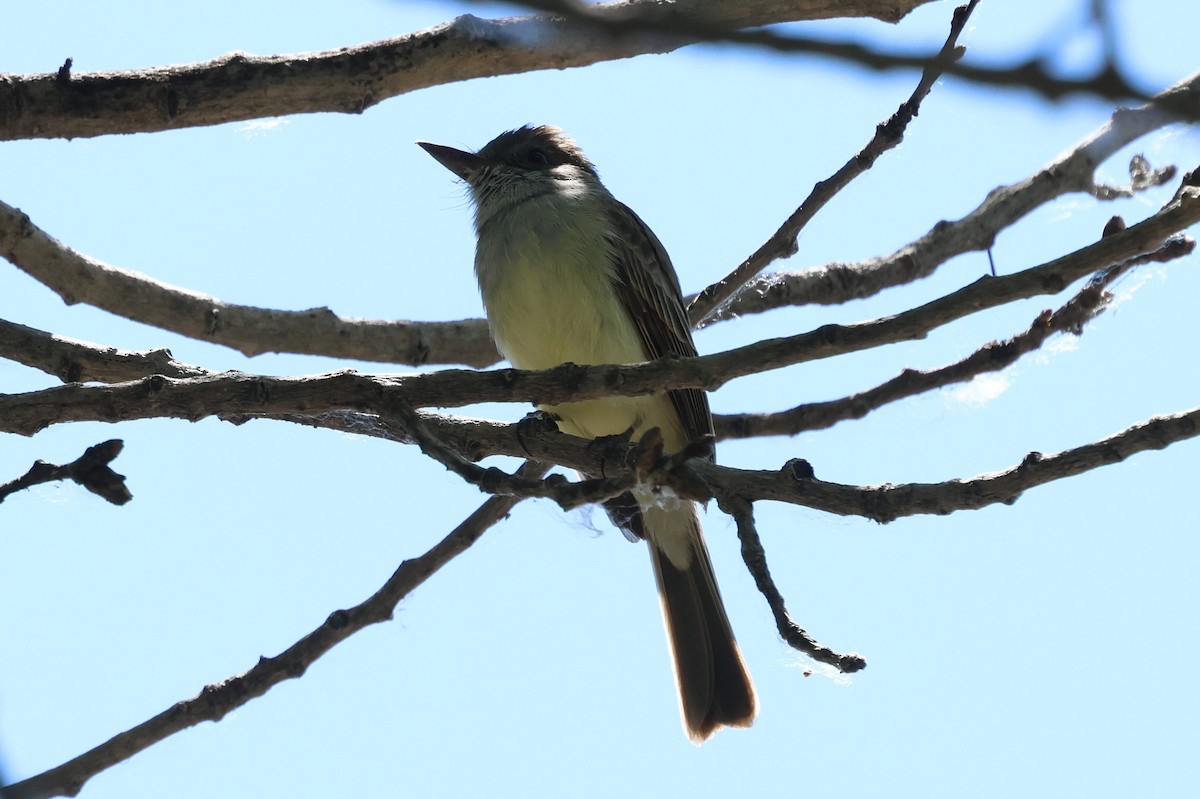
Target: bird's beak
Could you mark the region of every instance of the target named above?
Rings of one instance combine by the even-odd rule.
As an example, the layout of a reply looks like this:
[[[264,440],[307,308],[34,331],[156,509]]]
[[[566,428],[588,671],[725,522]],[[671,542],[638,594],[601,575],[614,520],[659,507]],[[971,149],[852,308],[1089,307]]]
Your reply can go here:
[[[485,159],[473,153],[429,142],[420,141],[416,143],[444,166],[469,184],[474,183],[473,179],[485,164]]]

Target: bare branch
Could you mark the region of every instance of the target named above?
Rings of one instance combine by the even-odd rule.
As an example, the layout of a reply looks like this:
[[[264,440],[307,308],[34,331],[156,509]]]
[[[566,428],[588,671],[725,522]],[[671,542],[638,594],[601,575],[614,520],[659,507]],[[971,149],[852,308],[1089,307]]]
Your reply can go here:
[[[651,32],[685,35],[697,40],[721,40],[722,36],[749,27],[761,27],[765,18],[785,12],[802,15],[793,21],[859,17],[871,17],[887,22],[898,22],[923,3],[910,0],[876,0],[872,2],[833,0],[801,0],[792,4],[803,10],[785,10],[772,0],[761,0],[730,2],[726,0],[688,0],[684,2],[660,3],[625,0],[614,2],[586,2],[582,0],[516,0],[514,4],[548,14],[551,18],[566,17],[615,36],[625,36]],[[480,5],[496,5],[492,0],[472,0]]]
[[[1144,221],[1044,265],[1003,277],[984,277],[951,294],[895,316],[849,325],[827,325],[811,332],[759,342],[713,355],[682,359],[664,359],[648,364],[586,367],[569,364],[543,371],[504,369],[482,372],[451,370],[395,377],[370,377],[347,371],[316,377],[269,377],[233,373],[176,380],[158,375],[130,383],[96,386],[72,384],[40,391],[0,397],[0,430],[30,435],[50,425],[70,421],[106,421],[168,417],[197,419],[218,414],[316,413],[348,409],[387,414],[389,403],[401,400],[411,407],[452,407],[485,401],[558,403],[607,396],[635,396],[673,387],[717,388],[733,378],[903,340],[919,339],[935,328],[985,308],[1060,290],[1104,266],[1153,251],[1176,231],[1200,221],[1200,188],[1186,185],[1172,202]]]
[[[100,772],[127,759],[171,735],[205,721],[218,721],[231,711],[260,696],[284,680],[301,677],[310,665],[338,644],[368,626],[390,620],[399,602],[454,558],[475,543],[491,527],[506,516],[519,499],[512,497],[491,497],[440,542],[419,557],[404,561],[378,591],[359,605],[331,613],[325,622],[274,658],[263,657],[248,671],[203,689],[197,696],[177,703],[152,718],[69,761],[4,789],[6,799],[46,799],[52,796],[75,796],[87,781]],[[536,479],[548,468],[541,464],[527,463],[517,472],[522,479]]]
[[[167,349],[136,352],[70,339],[0,319],[0,356],[41,370],[66,382],[127,382],[158,375],[182,378],[219,378],[220,373],[175,360]],[[271,414],[227,413],[217,410],[219,418],[237,424],[256,419],[272,419],[349,433],[372,436],[407,444],[417,443],[406,426],[391,418],[372,413],[343,410],[329,410],[316,413],[275,413]],[[502,439],[514,453],[518,449],[514,438],[501,435],[508,425],[426,412],[413,412],[423,427],[469,460],[476,461],[489,454],[506,451],[503,446],[480,449],[479,440]]]
[[[748,4],[690,0],[664,4],[649,0],[629,0],[592,7],[569,18],[543,16],[487,20],[468,15],[436,27],[397,38],[329,51],[261,57],[237,52],[206,63],[121,72],[73,74],[70,58],[57,72],[23,76],[0,75],[0,140],[64,137],[69,138],[173,129],[301,113],[327,112],[360,113],[385,99],[432,86],[482,77],[573,67],[649,53],[665,53],[699,41],[721,41],[832,58],[876,70],[925,69],[938,57],[882,52],[854,43],[781,35],[765,30],[736,30],[834,16],[872,16],[894,22],[927,0],[856,0],[849,2],[762,0],[741,11]],[[957,62],[945,68],[948,73],[981,85],[1031,88],[1050,100],[1074,93],[1114,100],[1149,98],[1111,62],[1091,78],[1067,79],[1054,76],[1043,62],[1034,60],[1005,69]],[[1181,116],[1196,119],[1195,109],[1179,105]],[[563,10],[562,3],[529,3]]]
[[[1120,462],[1136,454],[1200,436],[1200,407],[1183,412],[1152,418],[1098,441],[1055,454],[1030,453],[1020,464],[999,472],[943,482],[853,486],[817,480],[806,461],[791,460],[778,470],[749,470],[718,465],[701,457],[666,459],[650,474],[641,477],[672,488],[680,496],[698,501],[778,501],[845,516],[860,516],[883,524],[904,516],[928,514],[942,515],[998,504],[1011,504],[1030,488]],[[532,429],[518,434],[516,425],[460,420],[485,447],[509,454],[525,453],[538,461],[553,462],[584,473],[597,473],[604,467],[612,480],[621,480],[640,447],[612,442],[600,448],[593,442],[548,430]],[[437,415],[421,415],[427,425],[438,425]]]
[[[847,516],[861,516],[884,524],[903,516],[926,514],[942,515],[999,503],[1013,504],[1025,490],[1125,460],[1132,455],[1200,436],[1200,407],[1186,412],[1152,418],[1105,439],[1053,455],[1031,454],[1019,465],[1005,471],[941,483],[858,486],[830,483],[813,478],[811,468],[802,461],[790,461],[777,471],[736,469],[711,463],[702,458],[674,459],[648,477],[672,488],[681,496],[699,501],[741,499],[747,501],[774,500]],[[639,447],[612,442],[606,446],[551,430],[519,429],[520,425],[421,413],[422,422],[456,447],[465,442],[481,454],[523,455],[585,473],[607,472],[609,482],[604,488],[613,490],[621,485]],[[574,497],[571,489],[550,483],[538,488],[537,495],[550,498],[566,507]],[[365,428],[352,425],[344,427],[321,420],[320,425],[362,433]]]
[[[1105,439],[1051,455],[1032,452],[1020,464],[1001,472],[938,483],[887,484],[876,486],[852,486],[813,479],[811,467],[801,460],[790,461],[778,470],[748,470],[718,465],[701,458],[668,460],[651,478],[686,498],[699,501],[740,499],[749,502],[768,500],[789,503],[844,516],[860,516],[883,524],[904,516],[928,514],[942,515],[998,504],[1013,504],[1025,490],[1125,460],[1138,452],[1157,449],[1200,436],[1200,407],[1180,413],[1154,417]],[[633,457],[615,443],[606,449],[597,449],[591,442],[551,431],[531,430],[518,437],[515,426],[478,421],[469,426],[486,447],[513,454],[526,452],[535,459],[553,462],[584,473],[596,473],[604,466],[614,481],[623,478],[622,466]]]
[[[176,361],[167,349],[138,352],[102,346],[61,336],[0,319],[0,357],[34,368],[55,376],[64,382],[121,382],[156,374],[172,377],[197,377],[212,373],[199,367]]]
[[[737,317],[790,305],[819,304],[833,305],[871,296],[887,288],[909,283],[932,274],[937,267],[959,254],[990,249],[999,233],[1049,201],[1072,192],[1088,193],[1106,200],[1143,188],[1149,182],[1135,178],[1124,192],[1095,184],[1095,170],[1120,149],[1148,133],[1178,121],[1168,107],[1190,106],[1200,117],[1200,72],[1160,93],[1153,103],[1134,109],[1118,109],[1107,124],[1030,178],[991,191],[981,205],[955,222],[941,221],[918,240],[887,256],[852,264],[834,264],[793,272],[771,274],[750,282],[742,292],[710,317],[710,321]]]
[[[769,499],[886,522],[911,514],[939,514],[1015,501],[1025,490],[1200,435],[1200,408],[1149,420],[1102,440],[1048,457],[1035,452],[1007,471],[935,484],[856,486],[817,481],[806,463],[792,460],[775,472],[719,467],[689,450],[666,458],[656,429],[635,445],[617,440],[590,442],[559,433],[421,411],[488,401],[555,403],[688,387],[714,389],[737,377],[925,335],[939,326],[1006,302],[1057,292],[1092,273],[1093,280],[1055,313],[1043,312],[1027,331],[932,373],[911,371],[859,395],[751,421],[721,420],[729,435],[756,435],[826,426],[898,398],[1007,365],[1061,330],[1077,332],[1107,303],[1106,285],[1136,263],[1193,252],[1194,242],[1179,232],[1200,221],[1198,171],[1167,207],[1135,226],[1113,225],[1096,244],[1011,276],[985,278],[917,309],[859,324],[830,326],[709,356],[624,366],[565,366],[540,372],[506,370],[370,377],[349,372],[297,379],[214,372],[177,361],[164,349],[142,352],[104,348],[0,320],[0,356],[56,376],[69,385],[0,398],[0,430],[28,434],[65,421],[217,416],[234,422],[268,417],[406,441],[492,497],[434,548],[402,564],[376,593],[355,607],[337,611],[286,650],[165,710],[72,760],[0,791],[18,799],[76,794],[93,776],[185,728],[222,717],[304,671],[329,650],[361,629],[391,618],[398,603],[527,497],[549,498],[566,508],[599,501],[645,481],[672,488],[683,498],[717,501],[736,521],[745,560],[789,644],[847,673],[866,667],[858,654],[838,654],[816,642],[791,617],[768,570],[751,503]],[[0,139],[95,135],[185,127],[288,113],[329,110],[356,114],[396,94],[470,77],[574,66],[647,52],[665,52],[703,38],[829,55],[880,69],[923,67],[927,70],[912,97],[854,159],[812,193],[778,232],[721,285],[707,289],[690,310],[699,321],[768,264],[795,251],[797,233],[825,202],[898,140],[940,69],[985,83],[1030,85],[1052,97],[1072,90],[1113,97],[1144,97],[1116,67],[1112,30],[1106,28],[1109,66],[1093,78],[1077,81],[1054,79],[1039,61],[1008,70],[953,63],[960,18],[939,56],[895,56],[857,46],[740,29],[790,19],[864,11],[898,16],[929,0],[757,0],[738,4],[712,0],[634,0],[591,7],[565,0],[528,0],[530,5],[568,10],[584,22],[531,18],[485,21],[470,17],[398,39],[323,53],[262,58],[236,54],[204,64],[121,73],[73,75],[70,58],[53,76],[0,76]],[[246,353],[287,351],[384,362],[490,364],[498,359],[483,322],[411,323],[343,319],[326,308],[287,312],[230,304],[89,259],[43,233],[18,209],[0,203],[0,253],[71,303],[86,302],[122,316]],[[1106,129],[1026,182],[995,191],[971,216],[936,228],[898,254],[857,265],[832,265],[803,277],[756,281],[719,319],[777,306],[798,296],[857,298],[929,273],[954,254],[990,247],[997,234],[1052,197],[1076,190],[1107,200],[1173,179],[1173,172],[1134,160],[1129,188],[1098,185],[1094,169],[1121,144],[1181,115],[1200,120],[1199,75],[1163,94],[1160,104],[1116,113]],[[122,446],[117,439],[91,448],[77,462],[58,467],[38,462],[27,475],[0,488],[0,499],[32,484],[70,477],[117,505],[131,498],[122,478],[107,466]],[[531,457],[516,474],[475,465],[485,455],[521,453]],[[549,463],[560,463],[604,479],[545,477]]]
[[[572,0],[518,0],[522,5],[558,13],[619,40],[652,32],[667,36],[682,36],[691,41],[722,42],[763,48],[784,53],[805,53],[843,61],[879,71],[906,68],[923,69],[936,60],[938,56],[917,56],[881,52],[852,42],[838,42],[794,36],[782,36],[768,30],[740,30],[719,20],[710,20],[699,14],[674,14],[649,7],[617,15],[596,12],[595,7]],[[1094,76],[1080,80],[1059,78],[1051,72],[1044,60],[1034,59],[1005,69],[957,62],[945,68],[948,73],[981,85],[1029,88],[1051,100],[1074,94],[1086,94],[1112,100],[1149,99],[1148,95],[1131,83],[1114,59],[1108,60]]]
[[[860,516],[885,524],[903,516],[926,514],[941,515],[998,504],[1012,504],[1028,489],[1122,461],[1140,452],[1164,448],[1177,442],[1200,436],[1200,407],[1176,414],[1153,417],[1105,439],[1049,456],[1033,451],[1018,465],[1001,472],[931,484],[887,484],[871,487],[849,486],[810,479],[807,463],[794,461],[777,471],[742,470],[699,463],[692,465],[697,474],[710,485],[715,496],[727,495],[740,496],[748,500],[772,500],[801,505],[839,515]]]
[[[777,472],[759,472],[719,467],[696,458],[686,465],[708,485],[739,522],[739,532],[748,535],[745,499],[769,499],[790,502],[841,514],[861,515],[883,522],[914,513],[944,513],[1001,502],[1012,503],[1025,489],[1123,460],[1140,451],[1162,448],[1176,441],[1200,435],[1200,408],[1184,413],[1152,419],[1107,439],[1051,456],[1032,453],[1021,464],[1005,472],[938,484],[889,485],[865,488],[826,483],[800,476],[792,464]],[[515,498],[491,498],[474,516],[421,558],[405,562],[376,594],[355,608],[334,612],[325,623],[275,658],[263,658],[250,671],[212,687],[63,765],[9,787],[9,795],[23,799],[75,794],[91,776],[180,730],[206,720],[216,720],[288,678],[300,676],[315,659],[361,628],[389,619],[396,604],[437,569],[476,540],[488,524],[506,515]],[[864,665],[857,655],[837,655],[815,644],[815,658],[851,671]],[[786,637],[808,638],[784,613]],[[749,546],[748,563],[755,560],[752,538],[743,538],[744,546]],[[536,479],[538,473],[521,470],[520,479]],[[535,432],[529,442],[536,449],[539,434]],[[589,442],[575,440],[584,452]]]
[[[693,41],[680,35],[638,35],[615,38],[593,26],[559,18],[529,17],[487,20],[468,15],[433,28],[391,39],[330,51],[262,57],[237,52],[206,63],[107,73],[72,73],[69,64],[55,73],[28,76],[0,75],[0,140],[87,137],[110,134],[158,131],[301,113],[336,112],[357,114],[386,99],[432,86],[483,77],[580,66],[643,54],[670,52]],[[679,18],[698,17],[713,25],[747,27],[830,17],[870,16],[895,22],[926,0],[759,0],[747,14],[742,3],[715,3],[710,0],[679,0],[671,5]],[[596,13],[618,17],[640,7],[660,7],[656,0],[633,0],[603,6]]]
[[[906,369],[896,377],[868,390],[835,400],[801,405],[781,412],[762,414],[749,413],[713,416],[717,440],[774,435],[795,435],[804,431],[828,428],[841,421],[861,418],[886,404],[955,383],[968,381],[981,374],[999,371],[1013,364],[1021,357],[1040,348],[1044,342],[1056,333],[1066,332],[1081,335],[1084,326],[1103,311],[1111,299],[1105,288],[1136,265],[1148,262],[1161,262],[1191,254],[1195,249],[1194,239],[1173,237],[1155,252],[1117,264],[1099,273],[1067,303],[1054,312],[1043,311],[1025,331],[1007,340],[990,343],[960,361],[935,370]]]
[[[90,447],[75,461],[62,465],[55,465],[39,460],[22,477],[0,486],[0,503],[15,492],[40,484],[70,479],[114,505],[123,505],[133,498],[125,483],[125,477],[112,470],[109,465],[123,449],[123,441],[114,439]]]
[[[649,478],[686,498],[703,502],[712,500],[777,501],[844,516],[857,516],[884,523],[911,515],[942,515],[999,504],[1013,504],[1026,490],[1123,461],[1141,452],[1163,448],[1200,436],[1200,406],[1180,413],[1152,417],[1104,439],[1051,455],[1032,452],[1019,464],[1002,471],[936,483],[913,483],[858,486],[823,481],[815,478],[810,464],[796,458],[776,470],[751,470],[719,465],[702,458],[666,460]],[[626,445],[624,453],[618,443],[599,450],[590,441],[547,430],[528,431],[518,438],[515,426],[480,421],[475,428],[489,447],[512,454],[526,451],[536,460],[555,463],[585,473],[594,473],[605,466],[613,479],[621,479],[637,445]]]
[[[1200,409],[1150,420],[1110,438],[1053,456],[1030,455],[1021,465],[1001,473],[945,483],[868,487],[847,486],[808,479],[790,464],[777,472],[741,470],[707,464],[698,458],[687,462],[689,478],[677,485],[668,477],[663,480],[696,500],[737,496],[749,501],[767,499],[788,502],[843,515],[858,515],[884,522],[915,513],[943,514],[999,502],[1011,503],[1028,488],[1125,459],[1136,452],[1163,447],[1200,434]],[[300,391],[287,398],[292,412],[269,408],[288,404],[270,399],[277,385],[256,394],[266,407],[249,409],[253,403],[230,400],[221,407],[230,410],[246,406],[242,419],[269,416],[311,425],[408,441],[417,422],[443,443],[472,461],[491,454],[526,455],[588,473],[609,472],[610,478],[581,488],[565,481],[477,481],[486,488],[550,498],[567,508],[620,490],[629,476],[619,467],[636,459],[617,444],[609,450],[597,448],[596,443],[563,434],[488,421],[418,412],[406,425],[382,415],[333,412],[317,415],[320,391]],[[332,393],[344,398],[339,407],[354,405],[345,397],[362,397],[385,390],[372,379],[347,373],[325,377],[333,386]],[[213,391],[214,396],[232,398],[239,392],[221,382],[276,380],[303,384],[305,380],[222,375],[203,381],[179,381]],[[0,396],[0,419],[7,421],[12,414],[12,399],[27,395]],[[711,488],[711,495],[697,492],[696,477]],[[64,386],[63,390],[90,390],[109,387]],[[143,387],[151,379],[123,386]],[[82,405],[95,406],[95,398],[89,397]],[[670,363],[637,368],[670,367]],[[1081,309],[1088,304],[1078,297]],[[360,382],[360,389],[346,389]]]
[[[249,356],[272,352],[328,355],[340,358],[421,365],[430,361],[486,366],[499,359],[482,319],[453,322],[425,322],[354,320],[342,318],[327,308],[292,311],[269,310],[223,302],[203,294],[163,284],[141,274],[105,264],[73,250],[40,229],[20,210],[0,201],[0,255],[57,293],[68,304],[85,303],[133,320],[203,341],[224,345]]]
[[[880,155],[898,145],[902,140],[909,123],[919,112],[920,105],[944,70],[945,65],[961,56],[965,49],[957,45],[957,40],[979,0],[973,0],[955,10],[949,34],[937,60],[926,67],[916,88],[910,96],[886,122],[878,125],[874,136],[865,146],[831,177],[818,183],[810,194],[775,233],[728,276],[704,289],[687,307],[693,326],[700,326],[713,311],[740,290],[745,283],[776,260],[794,255],[798,248],[798,236],[807,223],[839,192],[854,179],[869,170]]]
[[[381,417],[398,425],[419,447],[423,453],[486,493],[534,498],[551,498],[565,510],[598,503],[632,489],[636,484],[637,475],[630,473],[611,479],[594,479],[571,482],[561,475],[553,475],[543,480],[510,475],[500,469],[479,467],[472,463],[450,444],[435,434],[425,420],[402,401],[388,402],[388,412]]]
[[[785,601],[769,572],[765,552],[754,521],[752,504],[739,497],[718,497],[720,508],[735,520],[741,545],[743,559],[759,590],[767,601],[776,621],[777,629],[786,643],[818,662],[825,663],[833,666],[843,673],[852,673],[864,669],[867,664],[865,659],[856,653],[840,654],[817,642],[791,618],[786,608]]]
[[[1120,461],[1138,452],[1162,447],[1200,435],[1200,408],[1183,413],[1153,418],[1107,439],[1055,455],[1030,454],[1022,464],[1005,472],[943,483],[887,485],[871,487],[849,486],[810,479],[811,471],[799,469],[803,462],[790,462],[778,471],[742,470],[710,464],[702,458],[668,459],[657,472],[637,476],[671,486],[683,497],[700,501],[738,496],[747,501],[770,500],[786,502],[841,515],[858,515],[884,523],[909,514],[944,514],[999,503],[1012,504],[1026,489]],[[607,473],[609,478],[573,484],[557,478],[523,483],[518,480],[479,480],[478,485],[512,494],[550,498],[566,508],[621,491],[631,477],[626,466],[637,459],[638,446],[609,441],[606,447],[561,433],[493,422],[419,413],[420,424],[438,436],[445,445],[474,458],[492,454],[525,455],[590,474]],[[271,416],[323,427],[394,438],[410,436],[412,429],[388,420],[350,414],[317,415],[300,411],[293,418],[262,410],[247,417]],[[8,409],[0,402],[0,419],[7,418]],[[364,378],[353,375],[334,375],[331,379]]]
[[[168,286],[138,273],[104,264],[61,244],[18,210],[0,201],[0,254],[60,295],[69,304],[84,302],[121,316],[204,341],[224,345],[250,356],[267,352],[288,352],[413,365],[454,362],[482,368],[499,360],[484,321],[426,322],[351,320],[323,308],[300,311],[278,311],[228,303],[194,291]],[[1071,191],[1095,192],[1094,169],[1118,149],[1146,133],[1170,123],[1175,117],[1156,104],[1137,109],[1117,111],[1108,125],[1066,155],[1027,180],[993,191],[981,206],[956,223],[940,223],[920,239],[890,256],[854,265],[836,264],[800,272],[770,275],[753,282],[730,303],[720,308],[712,318],[723,319],[792,304],[843,302],[926,276],[953,255],[990,248],[998,232],[1051,199]],[[1198,73],[1158,96],[1200,104],[1200,77]]]

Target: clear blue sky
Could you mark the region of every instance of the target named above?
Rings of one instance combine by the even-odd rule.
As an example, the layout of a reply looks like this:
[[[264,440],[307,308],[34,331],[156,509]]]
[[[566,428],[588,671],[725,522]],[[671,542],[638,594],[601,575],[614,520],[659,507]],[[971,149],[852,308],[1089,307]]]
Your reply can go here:
[[[803,675],[804,663],[779,641],[767,608],[740,564],[734,526],[713,508],[705,521],[725,599],[760,693],[761,717],[752,731],[726,731],[698,750],[682,735],[648,558],[596,517],[530,501],[401,605],[394,621],[354,636],[308,671],[220,721],[183,732],[93,779],[82,797],[723,796],[955,797],[1188,795],[1197,789],[1197,531],[1194,491],[1200,445],[1195,440],[1029,493],[1013,506],[880,525],[762,502],[757,511],[772,570],[798,622],[832,648],[863,652],[870,666],[850,681]],[[912,89],[915,74],[880,75],[806,59],[705,47],[588,68],[473,81],[392,99],[360,116],[310,116],[150,135],[0,144],[0,199],[24,209],[43,229],[91,256],[230,301],[292,310],[325,305],[348,317],[450,319],[479,316],[468,209],[460,187],[414,140],[477,148],[501,130],[529,122],[555,122],[574,134],[613,190],[660,234],[689,292],[719,278],[762,241],[817,182],[835,171]],[[106,437],[127,441],[117,466],[136,498],[118,509],[69,484],[29,490],[0,505],[0,759],[11,780],[35,775],[286,647],[337,608],[355,604],[461,520],[483,497],[409,448],[275,423],[233,426],[212,420],[59,426],[30,439],[0,435],[0,481],[20,475],[36,457],[63,462]],[[980,385],[918,397],[824,432],[721,446],[723,463],[768,467],[804,456],[822,478],[849,483],[935,481],[1008,468],[1030,451],[1057,452],[1197,403],[1197,258],[1125,278],[1120,303],[1087,329]],[[986,90],[942,80],[901,146],[834,202],[805,233],[788,269],[884,254],[976,206],[992,187],[1023,179],[1105,122],[1111,109],[1088,99],[1049,104],[1021,91]],[[413,31],[452,17],[464,8],[430,3],[214,3],[186,6],[132,1],[8,3],[0,36],[0,72],[50,72],[71,56],[77,72],[203,61],[237,49],[264,55],[331,48]],[[926,340],[740,380],[713,396],[716,411],[771,410],[867,388],[909,366],[935,367],[1020,330],[1066,297],[1037,299],[938,330]],[[126,349],[169,346],[179,359],[212,368],[290,374],[379,366],[292,356],[248,358],[62,301],[0,262],[0,317]],[[986,255],[970,254],[918,285],[836,309],[800,309],[719,325],[697,336],[702,353],[821,325],[891,314],[971,282],[987,268]],[[1140,220],[1170,196],[1167,189],[1110,205],[1075,195],[1035,213],[996,242],[997,269],[1010,273],[1092,241],[1113,212]],[[1196,3],[1146,0],[1120,4],[1123,51],[1138,82],[1156,90],[1195,71]],[[1072,0],[984,0],[964,41],[987,58],[1018,57],[1061,33],[1069,68],[1087,64],[1097,51],[1088,36],[1067,36]],[[897,27],[865,22],[809,26],[902,47],[940,45],[953,5],[934,2]],[[1151,136],[1105,165],[1102,174],[1120,181],[1131,152],[1190,170],[1200,164],[1200,136],[1175,130]],[[0,392],[53,386],[52,378],[0,361]],[[490,407],[470,412],[517,419],[525,407]]]

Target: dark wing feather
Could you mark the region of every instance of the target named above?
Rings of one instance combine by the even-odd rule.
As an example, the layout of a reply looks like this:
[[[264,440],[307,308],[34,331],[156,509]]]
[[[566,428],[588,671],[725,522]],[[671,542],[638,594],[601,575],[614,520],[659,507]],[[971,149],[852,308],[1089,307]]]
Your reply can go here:
[[[669,355],[688,357],[697,355],[678,280],[668,255],[657,237],[631,209],[617,201],[612,217],[615,288],[637,329],[649,361]],[[668,394],[682,421],[689,442],[712,440],[713,425],[706,393],[697,389],[675,389]]]

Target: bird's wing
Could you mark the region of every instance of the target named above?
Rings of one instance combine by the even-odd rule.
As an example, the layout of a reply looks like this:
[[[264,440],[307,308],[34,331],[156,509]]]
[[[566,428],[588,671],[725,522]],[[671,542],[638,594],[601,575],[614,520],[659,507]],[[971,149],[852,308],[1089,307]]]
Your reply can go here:
[[[618,202],[612,214],[612,244],[615,288],[644,345],[647,361],[670,355],[688,357],[697,355],[678,279],[665,249],[652,231],[630,208]],[[713,425],[706,394],[700,389],[668,390],[668,395],[677,411],[689,442],[712,441]]]

